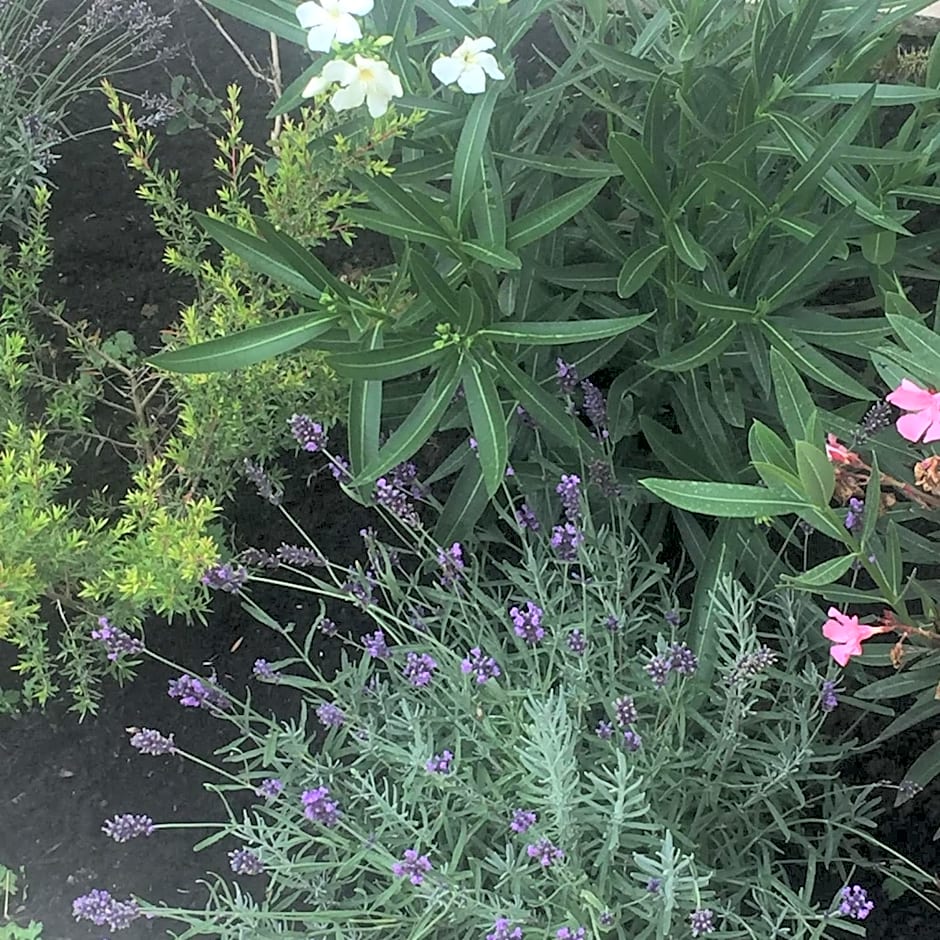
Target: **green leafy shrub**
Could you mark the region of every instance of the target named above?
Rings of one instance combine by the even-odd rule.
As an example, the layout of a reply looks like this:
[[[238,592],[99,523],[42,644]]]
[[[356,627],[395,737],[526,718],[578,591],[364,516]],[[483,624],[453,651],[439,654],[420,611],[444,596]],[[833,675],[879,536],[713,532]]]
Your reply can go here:
[[[573,475],[561,476],[562,519],[578,528],[583,540],[562,560],[547,527],[537,532],[505,516],[498,554],[440,545],[401,503],[390,521],[403,538],[387,544],[367,530],[363,562],[347,569],[324,559],[311,538],[279,567],[265,546],[255,546],[212,574],[216,585],[238,590],[246,608],[289,649],[282,659],[255,662],[254,676],[302,699],[288,708],[294,717],[262,715],[211,680],[184,670],[169,694],[232,724],[233,741],[219,750],[217,789],[228,811],[199,848],[227,839],[233,879],[215,876],[204,910],[89,895],[76,901],[76,914],[94,919],[156,913],[187,927],[180,935],[338,937],[378,928],[389,937],[581,937],[658,938],[693,936],[810,938],[864,932],[848,918],[868,916],[864,890],[847,887],[882,876],[898,887],[927,878],[899,858],[881,860],[871,828],[879,811],[872,787],[848,787],[834,769],[848,742],[824,739],[826,714],[838,705],[834,683],[814,665],[824,655],[811,640],[815,609],[795,592],[756,598],[729,577],[717,584],[700,634],[675,607],[675,577],[653,559],[628,522],[628,503],[605,525],[595,526]],[[321,600],[321,611],[305,632],[270,619],[250,598],[254,581]],[[342,637],[345,647],[337,675],[325,675],[314,647],[336,631],[322,602],[354,604],[374,632]],[[131,743],[141,751],[197,761],[184,728],[135,731]],[[134,836],[180,825],[145,815],[120,822]],[[304,446],[323,441],[310,423],[295,422],[295,434]],[[118,630],[107,642],[110,651],[126,648]],[[559,518],[558,497],[543,497]]]

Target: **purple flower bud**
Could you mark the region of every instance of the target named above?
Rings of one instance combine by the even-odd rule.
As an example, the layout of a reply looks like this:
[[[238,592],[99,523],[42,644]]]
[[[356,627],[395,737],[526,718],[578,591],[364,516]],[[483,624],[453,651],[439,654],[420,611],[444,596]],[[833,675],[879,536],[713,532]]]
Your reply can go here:
[[[237,593],[246,582],[248,578],[248,571],[243,565],[234,566],[230,563],[224,565],[211,567],[202,575],[201,582],[213,590],[220,590],[227,593]]]
[[[142,729],[133,733],[129,744],[142,753],[154,756],[160,756],[177,752],[172,734],[165,736],[153,729]]]
[[[836,682],[829,680],[825,680],[822,685],[819,704],[822,711],[827,713],[831,712],[837,707],[839,703],[836,691]]]
[[[373,633],[364,635],[362,639],[365,651],[373,658],[383,659],[387,659],[392,655],[386,643],[384,632],[379,629]]]
[[[569,522],[576,523],[579,519],[581,514],[580,505],[580,477],[574,474],[564,474],[555,489],[561,500],[564,511]]]
[[[477,684],[482,685],[490,679],[498,678],[501,673],[500,669],[493,657],[484,655],[480,647],[474,647],[469,652],[468,657],[461,662],[461,671],[465,674],[473,676]]]
[[[713,933],[716,929],[713,922],[714,914],[712,910],[708,909],[702,909],[692,912],[689,916],[689,920],[692,936],[696,938],[708,934]]]
[[[576,390],[579,380],[579,376],[576,367],[572,364],[566,362],[560,358],[556,358],[556,377],[561,393],[568,396],[572,395]]]
[[[243,460],[243,471],[246,478],[255,485],[258,495],[276,507],[281,505],[283,500],[283,488],[271,478],[261,465],[247,458]]]
[[[425,767],[428,772],[443,775],[451,773],[451,765],[454,755],[450,750],[445,750],[440,754],[434,755],[426,762]]]
[[[630,695],[617,698],[614,702],[614,706],[617,723],[620,727],[625,728],[635,724],[638,720],[638,712],[635,705],[634,700]]]
[[[576,629],[571,631],[566,640],[569,650],[576,655],[583,655],[587,648],[588,643],[587,639],[581,630]]]
[[[401,878],[407,877],[413,885],[419,885],[423,883],[425,874],[431,870],[432,866],[427,855],[419,855],[416,849],[406,849],[401,860],[392,863],[392,871],[395,876]]]
[[[462,553],[462,547],[459,542],[454,542],[449,548],[438,550],[437,561],[439,567],[438,578],[442,587],[448,588],[456,584],[465,568]]]
[[[341,709],[332,703],[323,703],[316,708],[316,714],[323,725],[328,728],[339,728],[345,723],[345,716]]]
[[[524,612],[514,605],[509,612],[514,625],[514,632],[528,644],[534,646],[544,638],[545,631],[542,625],[543,610],[529,599],[525,603],[527,608]]]
[[[657,689],[663,688],[667,682],[669,673],[672,667],[672,659],[664,654],[660,654],[653,657],[643,668],[647,673]]]
[[[540,524],[538,519],[529,505],[525,502],[515,511],[515,518],[518,525],[523,529],[527,529],[533,532],[538,532],[540,529]]]
[[[259,856],[249,849],[242,847],[228,853],[231,869],[234,873],[252,876],[261,874],[264,870],[263,864]]]
[[[523,940],[523,932],[520,926],[513,927],[511,922],[508,918],[502,917],[497,917],[494,922],[493,929],[491,933],[486,934],[486,940]]]
[[[314,789],[306,790],[301,794],[301,801],[304,808],[304,814],[307,819],[321,823],[327,827],[334,827],[338,822],[341,814],[336,801],[332,799],[329,787],[321,786]]]
[[[584,540],[584,536],[574,524],[568,522],[563,525],[553,527],[550,544],[559,559],[563,561],[574,561],[577,557],[577,550]]]
[[[633,752],[639,750],[642,745],[642,739],[640,735],[632,729],[629,729],[623,732],[623,745],[628,751]]]
[[[510,829],[514,832],[520,834],[524,833],[534,825],[537,821],[537,815],[534,811],[519,809],[513,810],[510,821]]]
[[[613,733],[613,725],[609,722],[602,720],[601,719],[595,729],[596,735],[602,740],[611,740]]]
[[[867,891],[859,885],[842,887],[841,892],[841,901],[838,910],[841,915],[858,920],[865,920],[874,908],[874,902],[868,899]]]
[[[548,868],[553,864],[562,861],[565,856],[564,851],[559,848],[546,837],[541,837],[536,843],[528,845],[526,849],[527,854],[530,858],[537,859],[540,865],[544,868]]]
[[[171,698],[178,699],[181,705],[185,707],[196,707],[206,709],[227,709],[231,706],[223,692],[211,681],[204,682],[197,678],[184,674],[177,679],[169,681],[168,693]]]
[[[292,435],[305,451],[316,452],[320,450],[326,445],[327,437],[325,430],[321,424],[312,420],[309,416],[301,414],[294,414],[288,421]]]
[[[73,916],[78,920],[88,920],[98,926],[108,925],[112,932],[126,928],[142,914],[136,902],[132,899],[121,901],[116,900],[106,890],[95,889],[73,901]]]
[[[278,797],[282,792],[284,788],[284,783],[280,779],[274,778],[267,778],[256,788],[255,792],[257,796],[262,797],[267,800],[272,800]]]
[[[593,383],[586,379],[581,382],[581,387],[584,395],[583,408],[585,414],[594,426],[596,436],[600,439],[608,439],[606,402],[602,393]]]
[[[278,677],[277,672],[265,658],[259,658],[254,661],[252,673],[255,678],[268,681],[277,681]]]
[[[102,827],[104,833],[118,843],[122,843],[141,836],[149,837],[155,831],[153,819],[147,815],[123,814],[114,816],[106,821]]]
[[[99,641],[104,645],[107,652],[107,657],[110,661],[114,661],[124,654],[133,655],[143,651],[144,647],[141,641],[125,632],[112,626],[107,617],[101,616],[98,620],[99,628],[91,633],[92,639]]]
[[[436,661],[426,653],[418,654],[409,651],[406,658],[406,663],[403,669],[403,676],[410,684],[416,687],[427,687],[433,678],[433,674],[437,667]]]

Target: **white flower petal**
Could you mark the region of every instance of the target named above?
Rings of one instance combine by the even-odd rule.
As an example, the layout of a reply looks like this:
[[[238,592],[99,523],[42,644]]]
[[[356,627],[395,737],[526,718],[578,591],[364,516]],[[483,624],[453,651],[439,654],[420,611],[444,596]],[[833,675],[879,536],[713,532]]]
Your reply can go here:
[[[475,39],[465,39],[465,43],[473,52],[483,52],[487,50],[495,48],[496,44],[492,38],[485,36]]]
[[[314,97],[324,92],[332,83],[322,75],[313,76],[308,82],[300,94],[304,98]]]
[[[374,6],[374,0],[340,0],[340,6],[343,12],[357,16],[362,16],[366,15],[372,11]]]
[[[354,42],[362,38],[362,31],[356,19],[352,16],[345,13],[338,17],[335,23],[335,40],[341,44],[346,44]]]
[[[391,98],[384,89],[372,88],[367,92],[366,99],[368,110],[371,117],[376,118],[382,116],[387,112]]]
[[[360,106],[365,101],[365,86],[360,82],[356,81],[344,88],[342,88],[335,93],[330,100],[331,107],[338,112],[345,110],[353,109]]]
[[[308,29],[321,24],[326,21],[326,15],[324,9],[317,3],[312,0],[307,0],[296,7],[296,16],[302,28]]]
[[[456,61],[453,57],[447,56],[441,56],[432,64],[431,69],[433,75],[444,85],[450,85],[457,81],[461,74],[464,68],[463,63]]]
[[[321,73],[324,79],[329,83],[333,83],[338,82],[344,84],[349,84],[354,81],[358,74],[358,70],[350,63],[341,59],[334,59],[325,65]]]
[[[316,51],[325,52],[330,50],[335,34],[335,28],[333,24],[328,23],[312,28],[308,33],[307,44],[311,51]]]
[[[477,56],[475,61],[483,70],[488,75],[493,79],[498,80],[505,79],[505,75],[499,67],[495,57],[488,53],[482,53]]]
[[[457,80],[458,85],[466,94],[479,94],[484,92],[486,80],[483,68],[478,65],[473,65],[464,69]]]

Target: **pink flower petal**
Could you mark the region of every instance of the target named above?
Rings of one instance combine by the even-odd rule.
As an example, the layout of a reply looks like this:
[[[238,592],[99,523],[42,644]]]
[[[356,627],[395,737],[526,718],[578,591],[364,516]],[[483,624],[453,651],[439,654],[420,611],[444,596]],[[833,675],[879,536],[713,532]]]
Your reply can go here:
[[[861,653],[861,648],[854,650],[847,645],[833,645],[830,651],[832,657],[842,668],[846,667],[850,659],[853,655],[857,655]]]
[[[934,424],[932,416],[928,410],[923,410],[915,413],[905,415],[898,419],[896,426],[899,434],[907,440],[917,443]]]
[[[929,407],[933,404],[933,394],[907,379],[903,379],[899,387],[886,396],[886,400],[892,404],[906,411],[919,411]]]

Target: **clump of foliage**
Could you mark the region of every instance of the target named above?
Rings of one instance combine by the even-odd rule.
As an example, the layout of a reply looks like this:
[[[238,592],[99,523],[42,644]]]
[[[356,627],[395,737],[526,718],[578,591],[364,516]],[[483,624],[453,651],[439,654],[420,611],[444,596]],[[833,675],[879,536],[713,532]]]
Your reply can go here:
[[[96,891],[75,900],[75,916],[113,925],[159,914],[187,928],[180,935],[338,937],[377,928],[393,938],[619,937],[644,940],[704,936],[804,938],[858,933],[871,908],[872,878],[888,879],[899,892],[928,878],[900,859],[883,857],[871,831],[879,803],[872,786],[848,787],[834,769],[847,744],[824,725],[839,703],[835,680],[818,671],[813,605],[793,591],[758,598],[728,577],[715,585],[706,619],[696,627],[676,605],[676,578],[654,560],[630,524],[628,501],[604,524],[595,524],[574,473],[543,499],[558,526],[572,526],[581,536],[572,553],[559,552],[554,529],[503,517],[498,553],[435,543],[402,492],[388,520],[399,535],[387,543],[367,529],[363,562],[348,568],[325,559],[308,533],[289,559],[256,545],[210,575],[217,586],[237,591],[247,609],[291,651],[283,657],[255,661],[253,674],[291,699],[290,714],[260,715],[243,697],[188,669],[170,683],[169,695],[232,725],[233,741],[219,751],[217,788],[228,812],[199,848],[227,840],[231,877],[214,877],[204,910],[164,906]],[[255,583],[280,586],[300,599],[320,599],[320,614],[304,631],[271,619],[250,598]],[[324,674],[317,648],[337,631],[323,604],[353,604],[371,632],[340,637],[343,658],[335,675]],[[143,753],[206,764],[190,747],[185,723],[176,729],[134,729],[131,744]],[[152,819],[143,806],[104,825],[112,837],[153,836],[180,823]],[[295,434],[308,450],[323,446],[310,422],[294,421]],[[114,629],[105,644],[120,656],[128,639]],[[157,650],[135,649],[167,664]]]

